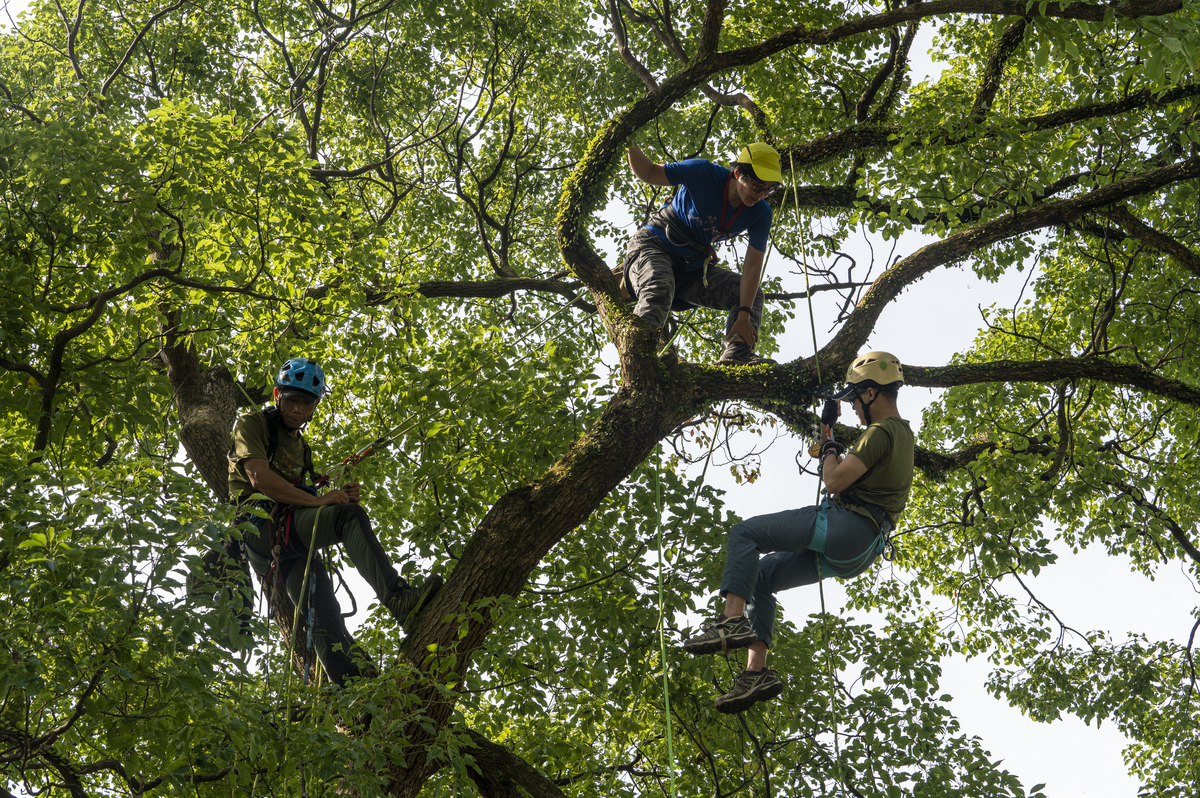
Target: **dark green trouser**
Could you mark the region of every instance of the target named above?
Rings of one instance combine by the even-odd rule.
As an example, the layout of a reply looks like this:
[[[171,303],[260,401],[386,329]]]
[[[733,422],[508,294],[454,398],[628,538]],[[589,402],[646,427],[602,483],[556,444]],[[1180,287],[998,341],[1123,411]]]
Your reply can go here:
[[[348,557],[382,603],[401,579],[375,535],[365,511],[355,502],[316,508],[295,508],[293,512],[293,534],[298,534],[299,541],[295,548],[302,552],[300,558],[286,574],[286,585],[289,597],[297,604],[300,596],[308,546],[314,542],[318,551],[336,544],[342,544]],[[314,523],[317,528],[314,536]]]
[[[393,588],[405,585],[380,544],[362,507],[355,502],[316,508],[294,508],[289,533],[289,544],[282,548],[279,563],[288,597],[307,614],[308,603],[304,601],[304,576],[309,544],[315,544],[317,551],[336,544],[343,544],[348,557],[382,603]],[[349,651],[338,657],[331,650],[330,635],[323,626],[337,627],[337,606],[328,577],[316,579],[316,619],[312,631],[313,647],[318,658],[333,680],[340,683],[342,674],[357,675],[357,668],[350,669],[341,661],[347,658]],[[246,540],[254,554],[251,559],[259,576],[265,578],[270,558],[271,542],[266,535],[261,533]],[[296,645],[305,645],[306,639],[300,638]]]

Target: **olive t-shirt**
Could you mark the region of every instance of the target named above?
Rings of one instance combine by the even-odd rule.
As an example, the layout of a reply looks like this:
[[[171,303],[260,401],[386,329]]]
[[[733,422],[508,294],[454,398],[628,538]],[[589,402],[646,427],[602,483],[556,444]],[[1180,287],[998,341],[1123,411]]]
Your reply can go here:
[[[245,469],[245,461],[254,458],[267,460],[269,445],[268,423],[262,411],[253,411],[239,417],[231,433],[232,444],[228,456],[228,486],[231,499],[235,500],[254,491]],[[269,464],[272,471],[295,485],[304,475],[304,444],[301,437],[294,437],[281,427],[278,433],[278,441],[273,460]]]
[[[869,425],[860,438],[848,451],[858,457],[867,467],[867,471],[850,487],[861,500],[880,506],[887,514],[893,525],[897,524],[907,502],[913,478],[914,438],[908,421],[897,417],[891,417]],[[849,505],[850,509],[859,509]],[[870,515],[864,509],[863,514]]]

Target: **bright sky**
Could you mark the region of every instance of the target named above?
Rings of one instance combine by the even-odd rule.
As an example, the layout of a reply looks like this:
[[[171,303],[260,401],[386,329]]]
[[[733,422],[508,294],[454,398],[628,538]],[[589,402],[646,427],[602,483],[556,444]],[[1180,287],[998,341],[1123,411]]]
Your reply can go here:
[[[3,13],[0,13],[0,28],[9,29],[13,29],[10,20],[16,20],[19,14],[27,8],[29,4],[29,0],[0,0],[0,9],[3,9]]]

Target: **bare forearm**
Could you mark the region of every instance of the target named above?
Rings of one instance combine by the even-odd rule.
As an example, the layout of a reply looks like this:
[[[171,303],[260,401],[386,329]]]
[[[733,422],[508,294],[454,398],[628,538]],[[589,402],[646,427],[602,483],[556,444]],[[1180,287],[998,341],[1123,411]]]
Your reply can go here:
[[[627,156],[630,167],[636,177],[649,184],[663,186],[670,185],[663,166],[652,161],[642,152],[636,141],[631,143],[627,151]]]
[[[297,488],[275,472],[268,470],[247,471],[250,481],[254,489],[275,501],[296,506],[307,507],[321,506],[322,502],[320,498]]]
[[[841,458],[831,452],[822,459],[822,478],[827,490],[832,493],[839,493],[852,486],[857,479],[867,472],[866,465],[855,455],[849,454]]]
[[[762,268],[766,253],[749,246],[744,260],[740,285],[740,306],[752,307],[761,282]]]

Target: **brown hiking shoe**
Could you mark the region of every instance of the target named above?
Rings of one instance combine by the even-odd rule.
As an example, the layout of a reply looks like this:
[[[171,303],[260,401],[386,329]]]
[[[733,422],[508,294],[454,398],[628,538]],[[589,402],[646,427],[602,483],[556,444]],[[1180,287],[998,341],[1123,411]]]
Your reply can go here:
[[[775,698],[782,693],[784,685],[768,667],[758,672],[744,671],[731,689],[715,699],[715,706],[718,711],[728,714],[732,714],[744,711],[757,702]]]

